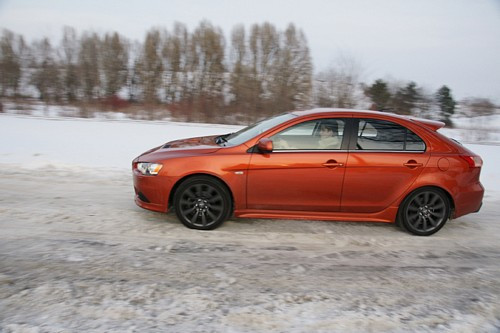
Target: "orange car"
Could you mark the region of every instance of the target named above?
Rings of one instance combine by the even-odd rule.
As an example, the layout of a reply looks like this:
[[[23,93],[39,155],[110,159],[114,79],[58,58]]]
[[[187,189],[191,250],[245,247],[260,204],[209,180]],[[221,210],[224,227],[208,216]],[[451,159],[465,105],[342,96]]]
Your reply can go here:
[[[336,109],[316,109],[307,111],[285,113],[262,121],[231,134],[193,138],[168,142],[141,155],[133,161],[135,200],[140,207],[165,213],[172,208],[185,226],[197,229],[214,229],[231,216],[257,218],[281,218],[352,221],[394,222],[415,235],[430,235],[438,231],[449,219],[478,211],[481,207],[484,189],[479,180],[482,163],[481,157],[436,131],[445,125],[440,122],[379,112]]]

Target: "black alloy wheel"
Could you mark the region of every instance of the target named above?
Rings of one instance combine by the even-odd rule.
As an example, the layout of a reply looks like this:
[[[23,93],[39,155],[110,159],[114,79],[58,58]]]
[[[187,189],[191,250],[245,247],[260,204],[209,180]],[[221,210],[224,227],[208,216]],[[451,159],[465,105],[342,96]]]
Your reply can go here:
[[[405,199],[398,212],[398,224],[411,233],[420,236],[426,236],[434,234],[442,228],[449,218],[450,214],[450,203],[448,198],[443,191],[435,188],[423,188],[413,192]]]
[[[174,205],[176,214],[181,222],[186,226],[193,229],[208,230],[216,228],[221,224],[229,217],[231,210],[231,198],[225,186],[215,179],[205,176],[197,176],[188,179],[181,184],[177,190],[174,197]]]

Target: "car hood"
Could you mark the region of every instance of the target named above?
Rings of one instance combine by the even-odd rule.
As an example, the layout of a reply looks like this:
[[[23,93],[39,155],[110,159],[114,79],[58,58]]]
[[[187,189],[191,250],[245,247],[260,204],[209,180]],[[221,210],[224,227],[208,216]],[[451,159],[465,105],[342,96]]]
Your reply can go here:
[[[186,148],[190,149],[192,148],[201,149],[199,148],[206,149],[220,149],[219,145],[215,143],[215,138],[218,136],[207,136],[203,137],[199,137],[176,140],[168,142],[160,148],[166,149],[167,148],[171,149],[176,148]]]
[[[198,137],[172,141],[168,142],[161,146],[156,147],[145,152],[139,156],[133,161],[137,161],[149,154],[148,160],[152,160],[164,158],[168,156],[172,157],[177,154],[181,155],[190,154],[209,154],[218,151],[221,147],[215,143],[215,138],[218,136],[208,136],[204,137]]]

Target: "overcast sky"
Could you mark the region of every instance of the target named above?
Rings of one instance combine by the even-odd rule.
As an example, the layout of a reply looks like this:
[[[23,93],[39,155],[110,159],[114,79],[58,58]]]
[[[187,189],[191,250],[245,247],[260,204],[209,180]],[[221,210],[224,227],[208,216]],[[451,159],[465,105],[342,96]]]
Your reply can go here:
[[[362,80],[369,83],[378,78],[388,78],[404,81],[412,80],[432,91],[444,84],[449,86],[457,99],[469,96],[486,97],[500,103],[500,0],[251,0],[124,0],[120,1],[92,0],[77,1],[63,0],[0,0],[0,28],[6,28],[23,35],[30,41],[45,36],[59,42],[63,26],[73,26],[80,32],[86,30],[101,33],[116,31],[133,40],[142,40],[147,30],[153,27],[172,28],[175,21],[185,23],[191,31],[204,19],[223,29],[227,41],[233,26],[243,24],[248,28],[252,24],[268,21],[282,31],[291,22],[304,31],[307,38],[316,72],[331,66],[340,54],[357,59],[364,69]]]

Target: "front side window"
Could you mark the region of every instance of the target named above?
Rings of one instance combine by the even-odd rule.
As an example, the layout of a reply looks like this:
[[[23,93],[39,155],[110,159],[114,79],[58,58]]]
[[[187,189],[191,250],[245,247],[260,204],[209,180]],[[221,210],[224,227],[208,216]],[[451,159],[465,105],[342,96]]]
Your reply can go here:
[[[360,119],[358,128],[358,132],[356,150],[372,150],[395,151],[425,151],[425,144],[423,140],[410,130],[398,124],[389,121],[370,119]]]
[[[345,121],[342,119],[316,119],[318,120],[307,121],[290,127],[270,137],[273,142],[274,150],[340,150],[343,137]]]

